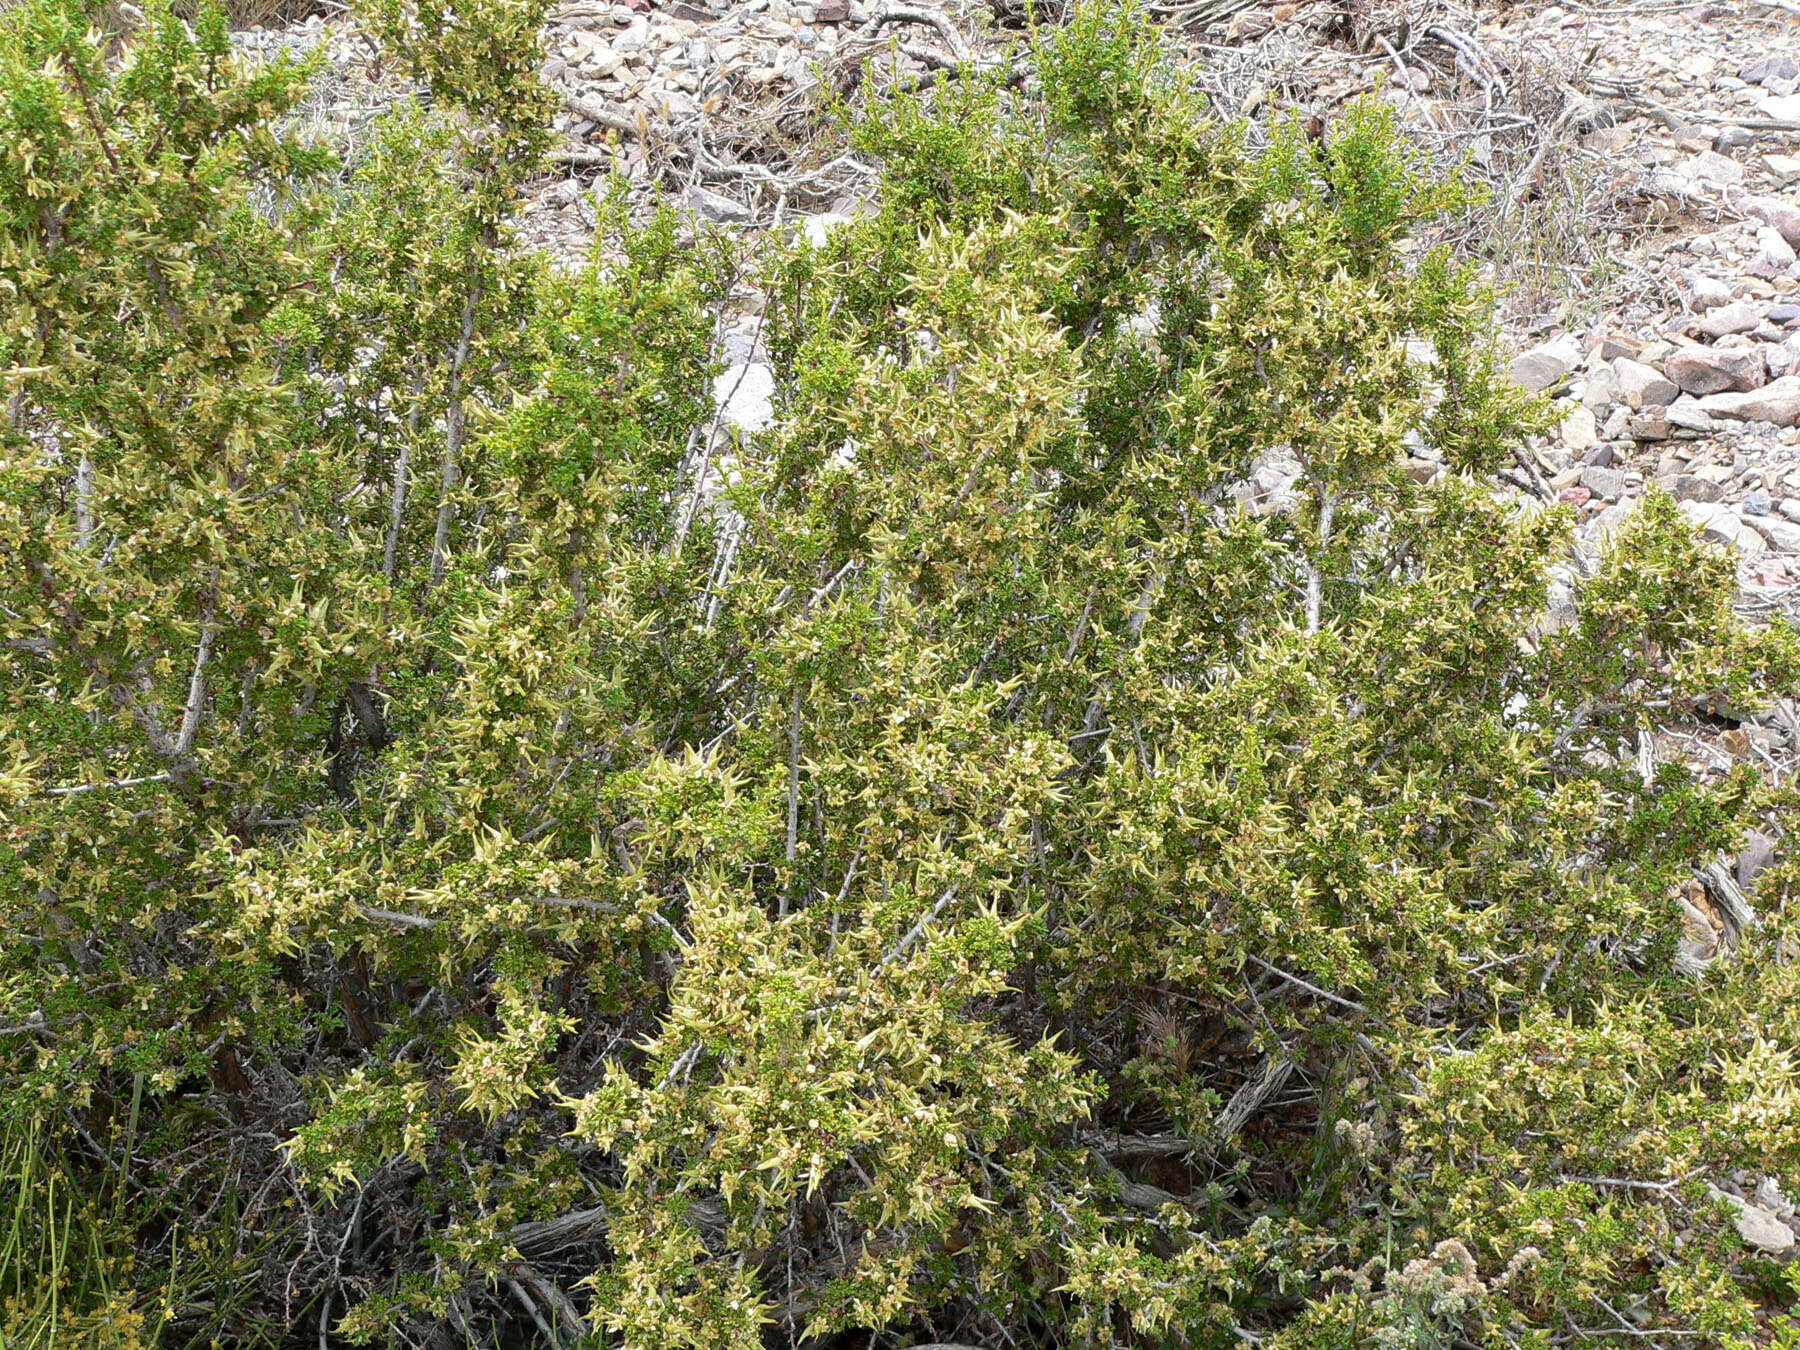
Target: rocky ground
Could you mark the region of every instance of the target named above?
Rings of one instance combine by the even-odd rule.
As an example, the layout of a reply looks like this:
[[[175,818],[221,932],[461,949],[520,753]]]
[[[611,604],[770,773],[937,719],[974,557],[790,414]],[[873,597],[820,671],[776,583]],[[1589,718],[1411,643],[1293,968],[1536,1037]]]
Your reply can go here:
[[[1513,378],[1553,397],[1563,414],[1559,433],[1533,446],[1518,487],[1575,505],[1590,544],[1621,520],[1651,482],[1669,489],[1710,540],[1738,554],[1746,612],[1800,620],[1800,6],[1795,0],[1646,0],[1628,5],[1462,5],[1445,0],[1175,0],[1148,4],[1222,112],[1250,119],[1253,136],[1289,114],[1325,122],[1349,99],[1370,91],[1394,104],[1400,123],[1425,151],[1488,187],[1488,200],[1440,233],[1502,285]],[[553,14],[544,79],[563,96],[557,170],[540,184],[524,223],[527,242],[571,263],[586,253],[597,218],[594,195],[623,180],[641,205],[661,193],[705,221],[750,231],[793,226],[816,233],[855,208],[875,177],[818,114],[822,97],[877,86],[915,87],[1013,65],[1023,52],[1023,0],[746,0],[578,0]],[[315,129],[355,149],[373,115],[408,91],[375,65],[347,19],[317,16],[285,29],[239,34],[247,50],[326,48],[330,65],[306,114]],[[744,314],[725,317],[727,420],[755,423],[766,416],[769,383],[753,352],[755,296],[745,296]],[[1800,752],[1800,727],[1789,710],[1754,726],[1748,752]],[[1280,497],[1280,465],[1268,465],[1257,496]],[[1424,479],[1438,470],[1421,446],[1413,468]],[[1701,738],[1714,759],[1743,745]]]

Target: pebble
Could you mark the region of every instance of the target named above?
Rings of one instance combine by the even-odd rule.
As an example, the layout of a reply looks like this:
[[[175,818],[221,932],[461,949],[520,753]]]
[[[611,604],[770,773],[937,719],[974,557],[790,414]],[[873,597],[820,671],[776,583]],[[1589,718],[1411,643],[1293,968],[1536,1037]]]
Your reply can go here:
[[[816,249],[824,246],[831,232],[841,226],[853,223],[853,217],[845,213],[827,211],[806,216],[799,223],[800,232],[810,246]]]
[[[1743,211],[1749,216],[1776,229],[1789,244],[1800,244],[1800,207],[1780,198],[1762,196],[1748,198],[1742,204]]]
[[[1693,524],[1702,530],[1705,538],[1710,542],[1727,545],[1736,543],[1738,534],[1742,528],[1734,512],[1723,504],[1684,500],[1677,505],[1680,512]]]
[[[722,223],[746,223],[753,218],[749,208],[726,196],[699,185],[694,185],[687,190],[682,199],[685,204],[709,220]]]
[[[1602,544],[1627,521],[1636,504],[1635,499],[1609,505],[1584,524],[1580,532],[1583,539]]]
[[[1618,399],[1619,393],[1616,379],[1610,366],[1601,364],[1591,372],[1581,395],[1581,402],[1597,417],[1607,410]]]
[[[1790,90],[1789,94],[1764,98],[1758,105],[1758,111],[1764,116],[1772,119],[1791,120],[1800,119],[1800,95]]]
[[[1771,496],[1767,491],[1761,488],[1754,488],[1746,496],[1742,504],[1742,511],[1749,516],[1764,516],[1769,515],[1773,507]]]
[[[1771,836],[1752,830],[1747,835],[1736,864],[1736,877],[1739,887],[1749,889],[1759,874],[1773,862],[1777,842]]]
[[[1777,1218],[1790,1222],[1796,1215],[1796,1206],[1784,1196],[1778,1183],[1773,1177],[1764,1177],[1755,1188],[1753,1197],[1756,1203],[1776,1214]]]
[[[581,198],[584,192],[583,186],[579,180],[567,179],[554,184],[544,191],[542,198],[547,204],[560,208],[572,205]]]

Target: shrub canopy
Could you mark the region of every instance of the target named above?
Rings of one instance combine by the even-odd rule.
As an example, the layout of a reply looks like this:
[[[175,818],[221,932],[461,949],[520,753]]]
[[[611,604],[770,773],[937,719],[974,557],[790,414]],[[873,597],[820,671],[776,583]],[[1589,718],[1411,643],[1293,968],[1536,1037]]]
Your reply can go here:
[[[1658,718],[1795,691],[1795,634],[1733,618],[1733,570],[1652,493],[1598,557],[1571,549],[1569,516],[1496,484],[1543,413],[1499,374],[1487,296],[1471,268],[1407,235],[1465,197],[1407,157],[1378,105],[1358,105],[1318,141],[1285,126],[1261,143],[1211,113],[1138,22],[1091,3],[1036,36],[1025,86],[969,80],[872,105],[853,134],[885,167],[876,206],[819,245],[743,247],[610,200],[594,263],[563,276],[517,248],[509,223],[549,144],[536,45],[542,0],[373,6],[371,28],[429,91],[346,165],[291,131],[308,66],[241,64],[214,13],[190,28],[159,9],[117,62],[61,0],[31,0],[0,35],[0,676],[1,1068],[9,1138],[60,1139],[79,1175],[114,1172],[138,1273],[155,1336],[249,1344],[308,1318],[348,1343],[459,1345],[519,1334],[644,1350],[782,1344],[857,1330],[1040,1346],[1537,1346],[1630,1330],[1797,1344],[1793,1276],[1746,1246],[1706,1183],[1736,1171],[1800,1183],[1795,869],[1771,870],[1714,960],[1675,961],[1689,878],[1789,800],[1741,767],[1710,781],[1639,754]],[[710,397],[721,307],[754,284],[778,421],[752,439],[725,433]],[[224,1225],[239,1237],[186,1255],[168,1236]],[[0,1274],[34,1270],[29,1239],[0,1258]],[[1421,485],[1409,445],[1445,466]]]

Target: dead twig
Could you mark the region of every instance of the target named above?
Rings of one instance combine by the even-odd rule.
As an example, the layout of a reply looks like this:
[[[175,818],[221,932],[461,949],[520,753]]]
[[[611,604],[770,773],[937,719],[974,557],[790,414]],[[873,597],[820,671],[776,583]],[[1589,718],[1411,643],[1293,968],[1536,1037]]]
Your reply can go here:
[[[959,63],[966,59],[966,51],[960,35],[947,16],[938,11],[899,6],[890,6],[871,17],[857,35],[865,39],[877,37],[885,26],[899,24],[913,24],[930,27],[937,31],[951,49]]]

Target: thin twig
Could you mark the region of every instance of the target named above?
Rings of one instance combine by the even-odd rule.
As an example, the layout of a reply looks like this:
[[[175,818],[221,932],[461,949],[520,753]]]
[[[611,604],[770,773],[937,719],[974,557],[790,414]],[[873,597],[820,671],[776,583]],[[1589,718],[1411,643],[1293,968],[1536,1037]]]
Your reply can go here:
[[[1246,959],[1269,973],[1277,976],[1291,984],[1350,1010],[1361,1012],[1367,1012],[1366,1006],[1361,1003],[1330,992],[1273,965],[1252,953],[1245,953]]]
[[[883,956],[877,966],[877,971],[900,959],[921,936],[928,924],[935,921],[957,894],[960,883],[953,883],[898,943]]]
[[[45,795],[55,797],[65,797],[103,789],[126,788],[152,783],[169,781],[171,775],[165,772],[133,778],[110,780],[104,782],[45,789]]]

